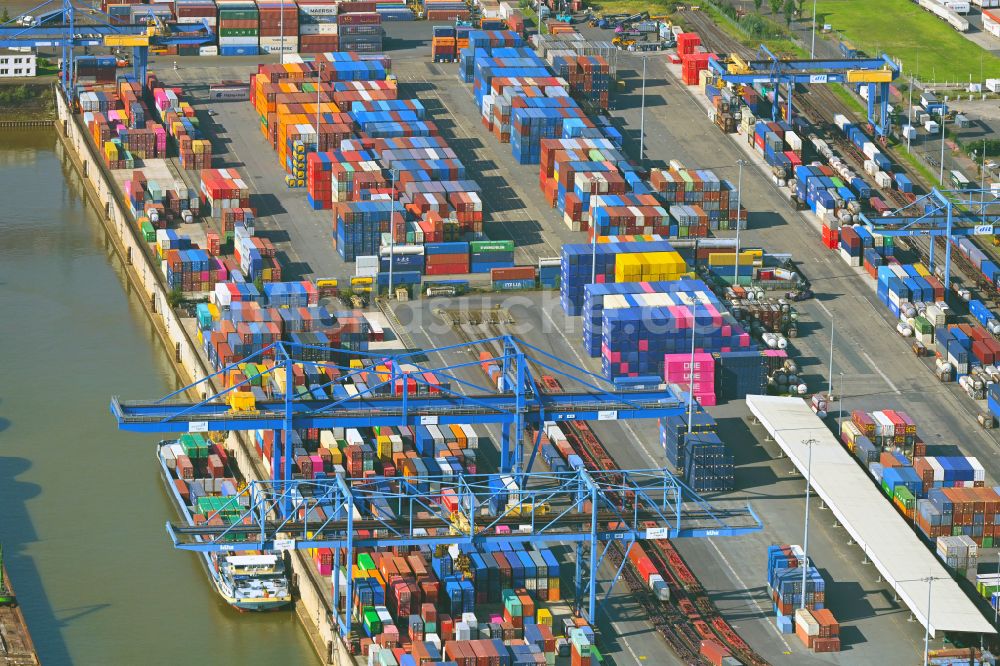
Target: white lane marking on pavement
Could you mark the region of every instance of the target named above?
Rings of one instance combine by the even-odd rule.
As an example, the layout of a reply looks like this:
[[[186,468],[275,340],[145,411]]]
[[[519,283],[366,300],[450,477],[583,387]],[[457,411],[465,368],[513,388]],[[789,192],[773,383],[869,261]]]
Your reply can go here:
[[[821,301],[816,300],[817,304],[832,320],[833,316],[831,312],[825,305],[825,304]]]
[[[865,357],[875,370],[892,389],[895,394],[899,395],[902,393],[875,362],[868,353],[863,351],[862,354]]]

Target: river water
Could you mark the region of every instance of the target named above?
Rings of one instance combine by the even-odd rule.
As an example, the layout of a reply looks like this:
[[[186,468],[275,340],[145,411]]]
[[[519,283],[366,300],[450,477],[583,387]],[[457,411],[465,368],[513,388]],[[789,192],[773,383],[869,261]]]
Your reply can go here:
[[[155,436],[118,432],[108,410],[109,397],[156,398],[174,389],[177,381],[136,295],[129,289],[120,264],[93,209],[83,202],[79,179],[51,130],[0,134],[0,363],[0,538],[8,568],[43,663],[49,666],[68,664],[308,664],[316,661],[294,614],[241,615],[216,598],[195,555],[173,549],[163,526],[176,516],[161,484],[154,452]]]

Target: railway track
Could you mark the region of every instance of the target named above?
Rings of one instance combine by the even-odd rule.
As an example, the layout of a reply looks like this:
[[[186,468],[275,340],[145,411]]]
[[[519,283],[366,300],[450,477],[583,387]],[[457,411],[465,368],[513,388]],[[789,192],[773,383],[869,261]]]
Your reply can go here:
[[[700,645],[702,640],[714,640],[728,647],[733,655],[749,666],[766,666],[768,662],[743,641],[722,616],[708,597],[703,587],[670,541],[648,541],[642,547],[670,588],[671,600],[667,602],[656,600],[632,567],[624,567],[631,578],[625,578],[629,588],[644,607],[651,606],[650,617],[656,628],[682,659],[693,659],[693,663],[700,663]],[[563,422],[567,437],[590,468],[608,470],[619,468],[586,422]],[[626,555],[622,544],[613,544],[609,550],[615,554],[615,564],[619,564]]]
[[[831,127],[836,113],[851,117],[855,114],[844,102],[825,85],[813,85],[806,92],[796,94],[793,102],[804,116],[818,126]],[[703,45],[710,51],[736,54],[744,58],[755,58],[756,53],[733,38],[719,28],[709,16],[699,11],[684,10],[680,14],[681,19],[701,36]],[[831,130],[826,138],[845,158],[854,163],[855,170],[864,174],[863,165],[866,158],[839,130]],[[872,188],[886,202],[901,208],[911,202],[900,192],[891,188],[877,188]],[[920,174],[901,161],[895,161],[896,166],[916,184],[928,191],[928,184]]]
[[[749,666],[767,666],[768,662],[750,648],[719,613],[696,577],[669,541],[649,541],[642,547],[670,588],[671,598],[668,602],[661,601],[654,596],[633,565],[622,568],[622,579],[654,627],[674,653],[685,663],[695,665],[705,663],[700,656],[701,640],[715,640],[728,647],[733,655]],[[589,469],[611,471],[621,469],[585,422],[568,421],[563,423],[568,438]],[[511,323],[503,311],[487,311],[491,316],[468,315],[463,319],[457,319],[444,309],[437,313],[451,323],[453,332],[465,344],[471,343],[479,337],[488,338],[505,334],[504,323]],[[615,542],[608,550],[608,556],[614,566],[618,567],[627,556],[625,546]],[[559,381],[536,369],[544,390],[554,392],[563,391]],[[488,345],[490,353],[497,357],[503,355],[499,343],[492,342]],[[625,505],[629,498],[623,497],[619,500]]]

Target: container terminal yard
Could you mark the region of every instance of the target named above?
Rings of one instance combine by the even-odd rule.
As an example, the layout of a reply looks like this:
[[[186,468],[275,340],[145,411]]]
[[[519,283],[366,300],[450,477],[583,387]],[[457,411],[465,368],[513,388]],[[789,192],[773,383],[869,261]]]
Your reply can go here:
[[[163,547],[190,559],[225,613],[260,610],[297,616],[321,664],[612,664],[994,663],[1000,578],[995,420],[1000,410],[995,196],[955,174],[938,187],[900,159],[888,136],[905,131],[886,105],[900,67],[882,54],[845,53],[832,61],[784,58],[737,44],[698,10],[680,10],[669,23],[646,16],[588,21],[577,7],[559,7],[541,34],[527,35],[519,9],[458,3],[294,3],[191,0],[170,5],[109,5],[107,24],[57,3],[51,18],[23,17],[0,29],[0,42],[63,46],[56,130],[102,216],[115,252],[178,373],[177,389],[164,395],[108,395],[114,424],[143,448],[167,498]],[[826,85],[853,85],[870,104],[861,116]],[[922,128],[948,114],[947,103],[921,99]],[[636,49],[632,34],[656,34],[655,50]],[[85,45],[120,52],[117,58],[74,50]]]

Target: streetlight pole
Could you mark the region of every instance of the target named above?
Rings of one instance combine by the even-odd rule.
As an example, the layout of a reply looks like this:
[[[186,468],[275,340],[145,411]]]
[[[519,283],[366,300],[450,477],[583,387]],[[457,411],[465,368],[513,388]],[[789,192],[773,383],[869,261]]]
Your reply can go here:
[[[840,379],[839,402],[838,417],[838,421],[843,421],[843,388],[844,372],[839,372]]]
[[[734,286],[739,285],[739,266],[740,244],[740,211],[741,205],[742,175],[743,167],[746,163],[742,158],[736,161],[739,168],[738,176],[737,199],[736,243],[735,265],[734,276]]]
[[[940,114],[941,124],[941,149],[940,158],[939,181],[940,185],[943,187],[944,164],[945,146],[945,126],[946,118],[943,112]]]
[[[809,513],[811,493],[811,468],[812,448],[816,441],[815,439],[803,440],[802,443],[806,445],[808,450],[807,461],[806,488],[805,518],[804,525],[803,553],[802,574],[802,595],[800,608],[805,610],[806,604],[806,592],[808,561]]]
[[[991,604],[994,606],[995,614],[994,624],[997,625],[1000,620],[1000,599],[995,599],[994,596],[997,593],[991,593]],[[998,574],[1000,574],[1000,552],[998,552]]]
[[[596,260],[597,246],[598,232],[595,226],[593,217],[589,223],[592,239],[592,267],[591,284],[596,284]],[[593,184],[593,180],[591,180],[591,185]]]
[[[816,33],[817,11],[816,0],[813,0],[813,11],[812,32],[810,58],[813,59],[815,58],[815,43]]]
[[[832,395],[833,371],[833,360],[834,338],[834,325],[831,320],[831,328],[830,335],[831,333],[829,356],[829,374],[828,393]]]
[[[646,79],[646,57],[642,57],[642,85],[641,100],[640,123],[640,147],[639,156],[640,162],[644,157],[644,121],[645,101]]]
[[[390,170],[391,175],[390,208],[390,245],[389,268],[389,274],[388,295],[391,301],[393,292],[394,282],[394,230],[395,189],[397,170],[394,168]]]
[[[316,101],[317,105],[316,116],[316,153],[320,152],[320,130],[321,112],[320,108],[321,104],[321,75],[323,64],[321,60],[318,64],[317,77],[317,97]]]
[[[696,321],[692,316],[692,334],[690,359],[689,378],[688,416],[687,434],[690,435],[693,427],[693,405],[694,401],[693,394],[693,381],[694,369],[695,349],[696,327]]]
[[[910,130],[907,134],[907,152],[910,153],[910,143],[911,141],[910,136],[915,133],[913,125],[912,97],[913,89],[913,77],[911,73],[909,86],[908,115],[908,126]]]
[[[923,666],[928,666],[928,660],[929,642],[931,618],[931,603],[932,585],[934,578],[933,576],[929,576],[924,579],[928,585],[927,608],[927,614],[925,626],[924,647]]]

